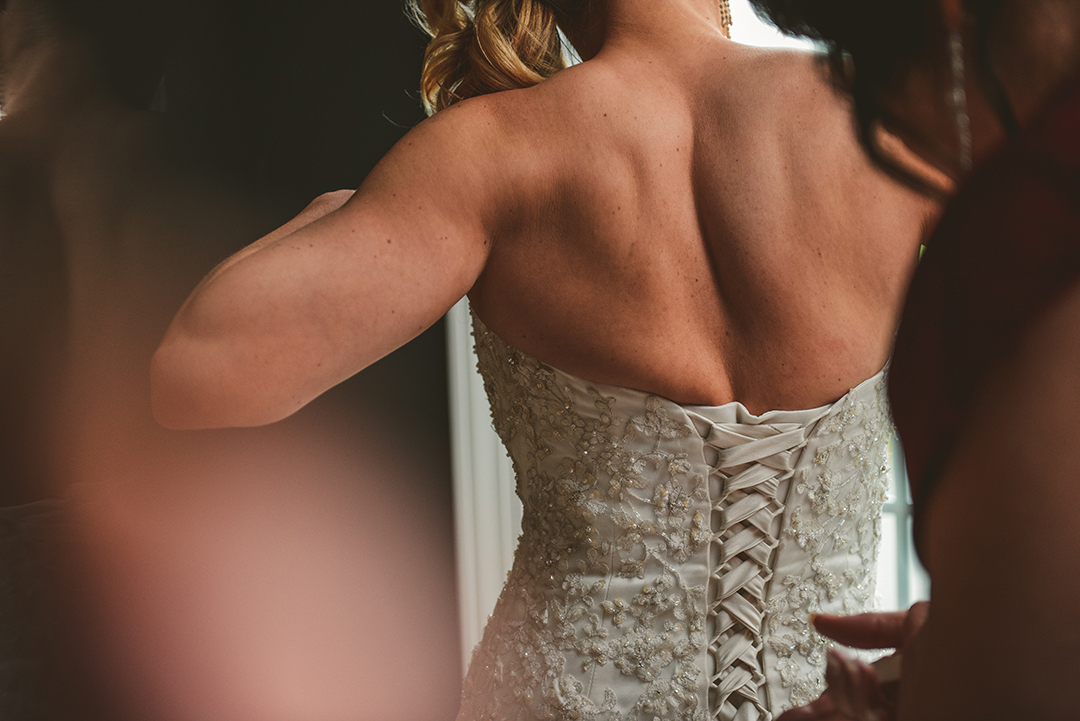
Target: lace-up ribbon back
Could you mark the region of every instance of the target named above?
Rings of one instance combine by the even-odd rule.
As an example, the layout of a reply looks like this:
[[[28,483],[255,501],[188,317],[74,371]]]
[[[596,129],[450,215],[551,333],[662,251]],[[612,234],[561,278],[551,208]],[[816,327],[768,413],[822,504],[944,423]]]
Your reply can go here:
[[[747,721],[770,717],[765,691],[766,679],[762,669],[765,606],[769,584],[773,576],[771,559],[780,541],[780,522],[785,506],[779,495],[782,483],[792,477],[799,452],[805,447],[812,426],[789,423],[767,424],[728,423],[712,425],[705,444],[718,453],[709,479],[714,528],[709,616],[713,668],[710,678],[710,706],[717,719]]]

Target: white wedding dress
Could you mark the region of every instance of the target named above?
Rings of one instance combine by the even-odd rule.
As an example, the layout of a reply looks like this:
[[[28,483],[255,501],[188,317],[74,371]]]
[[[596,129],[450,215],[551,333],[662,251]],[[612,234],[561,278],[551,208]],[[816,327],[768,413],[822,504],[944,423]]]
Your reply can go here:
[[[811,612],[856,613],[872,609],[881,509],[887,494],[891,429],[882,371],[827,407],[751,415],[739,402],[718,406],[685,406],[644,392],[586,381],[556,370],[507,345],[473,316],[475,343],[495,425],[513,460],[525,516],[513,567],[468,670],[458,721],[548,719],[563,721],[766,720],[814,699],[824,690],[825,651],[831,645],[808,624]]]

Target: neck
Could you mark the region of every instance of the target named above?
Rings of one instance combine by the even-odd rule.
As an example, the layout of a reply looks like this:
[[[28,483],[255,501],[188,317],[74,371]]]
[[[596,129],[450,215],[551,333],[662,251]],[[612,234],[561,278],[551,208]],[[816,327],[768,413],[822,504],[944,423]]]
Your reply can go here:
[[[689,39],[724,36],[720,20],[720,0],[607,0],[594,4],[590,12],[575,23],[576,27],[568,36],[583,60],[587,60],[599,53],[601,49],[626,45],[644,45],[651,48],[665,45],[665,41],[675,46],[685,44]]]

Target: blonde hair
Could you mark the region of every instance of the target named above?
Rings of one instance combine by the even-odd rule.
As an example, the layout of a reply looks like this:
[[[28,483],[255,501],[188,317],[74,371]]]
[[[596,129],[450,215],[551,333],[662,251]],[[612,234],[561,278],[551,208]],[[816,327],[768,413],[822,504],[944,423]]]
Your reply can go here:
[[[426,50],[421,83],[421,96],[429,115],[466,98],[504,90],[529,87],[539,83],[565,67],[555,8],[546,0],[408,0],[411,11],[420,26],[433,37]]]

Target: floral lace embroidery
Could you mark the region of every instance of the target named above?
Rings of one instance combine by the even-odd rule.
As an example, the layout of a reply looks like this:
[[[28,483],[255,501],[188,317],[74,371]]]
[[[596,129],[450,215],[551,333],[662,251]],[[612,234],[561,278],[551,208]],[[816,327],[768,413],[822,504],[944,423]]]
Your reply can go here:
[[[693,428],[669,417],[657,398],[647,399],[641,412],[620,427],[615,421],[614,400],[590,388],[585,399],[568,386],[560,386],[553,372],[528,356],[512,350],[493,335],[478,329],[475,340],[497,430],[507,447],[525,449],[523,456],[514,454],[519,493],[525,508],[520,546],[498,608],[473,659],[469,673],[487,680],[467,682],[461,718],[508,719],[515,713],[531,718],[628,720],[656,718],[705,721],[699,690],[703,674],[697,660],[706,645],[704,586],[689,584],[676,569],[710,543],[704,477],[695,475],[685,453],[668,450],[693,433]],[[620,699],[610,687],[595,701],[582,681],[596,668],[609,666],[640,682],[636,699]],[[636,594],[613,597],[608,588],[618,580],[635,582]],[[542,463],[555,450],[569,447],[575,452],[553,466]],[[523,611],[509,613],[518,601]]]
[[[823,612],[854,614],[874,608],[877,558],[880,546],[882,509],[887,497],[890,472],[889,443],[895,432],[888,411],[885,376],[876,383],[871,403],[861,401],[848,394],[817,426],[813,435],[826,441],[817,447],[813,462],[802,471],[787,505],[793,509],[783,534],[809,556],[801,574],[785,576],[767,605],[767,622],[772,650],[779,656],[778,669],[784,687],[791,691],[781,710],[810,703],[824,692],[825,652],[836,644],[817,633],[809,623],[810,614]],[[830,556],[841,553],[854,554],[859,562],[849,565],[839,574],[825,563]]]
[[[710,635],[717,635],[719,606],[708,601],[714,531],[735,535],[715,519],[713,501],[723,515],[724,503],[710,497],[708,477],[713,471],[694,450],[706,445],[677,405],[640,393],[639,408],[621,407],[594,387],[568,383],[557,372],[502,342],[474,318],[477,351],[496,429],[512,456],[525,515],[519,547],[500,601],[471,663],[459,719],[546,719],[600,721],[702,721],[733,716],[732,703],[719,704],[708,688],[724,684],[709,676]],[[781,626],[798,634],[806,617],[802,607],[773,597],[767,606],[768,551],[755,587],[757,612],[771,635]],[[764,640],[760,623],[754,651],[740,650],[759,664],[754,684],[761,685],[760,658]],[[753,696],[759,718],[770,718],[765,694]],[[800,488],[825,481],[804,471]],[[731,504],[753,495],[744,488],[727,501]],[[771,501],[770,519],[783,509],[782,499]],[[802,667],[796,662],[792,683],[801,683]],[[800,516],[800,528],[814,533]],[[736,695],[738,706],[750,697]]]

